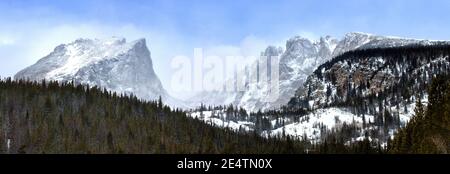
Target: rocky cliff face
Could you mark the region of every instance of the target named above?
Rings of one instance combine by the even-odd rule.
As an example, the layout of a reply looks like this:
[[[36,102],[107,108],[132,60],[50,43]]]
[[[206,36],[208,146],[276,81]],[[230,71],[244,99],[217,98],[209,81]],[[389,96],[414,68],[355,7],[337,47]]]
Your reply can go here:
[[[373,98],[379,98],[392,100],[386,105],[392,105],[400,102],[404,105],[412,103],[411,98],[415,92],[426,92],[426,86],[434,76],[448,73],[450,65],[448,51],[446,52],[449,42],[429,42],[428,45],[417,44],[408,46],[388,48],[378,48],[372,49],[351,51],[338,56],[318,67],[302,86],[297,90],[296,95],[292,100],[292,106],[298,106],[311,109],[323,108],[332,105],[353,105],[356,99]]]
[[[429,84],[435,76],[450,74],[450,42],[431,42],[427,45],[417,44],[398,47],[359,49],[344,53],[319,66],[307,79],[305,83],[297,90],[295,97],[291,98],[288,104],[279,109],[253,113],[248,115],[240,110],[235,112],[231,107],[217,107],[206,112],[204,108],[190,114],[193,117],[202,119],[209,123],[238,130],[244,129],[249,130],[254,130],[263,136],[288,135],[297,138],[310,140],[314,142],[326,141],[334,138],[347,143],[367,139],[382,146],[391,138],[398,129],[406,124],[414,114],[415,104],[420,101],[426,105],[428,101],[428,94]]]

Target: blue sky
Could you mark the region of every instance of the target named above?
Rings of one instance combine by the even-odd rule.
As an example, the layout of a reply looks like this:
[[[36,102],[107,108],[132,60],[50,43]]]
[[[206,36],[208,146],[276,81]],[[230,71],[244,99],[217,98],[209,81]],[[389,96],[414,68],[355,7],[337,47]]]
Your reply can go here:
[[[192,55],[193,48],[202,48],[210,54],[225,55],[241,54],[246,55],[257,54],[268,45],[284,45],[285,40],[296,35],[313,38],[325,35],[340,37],[348,32],[355,31],[386,35],[425,39],[450,40],[450,0],[347,0],[343,1],[333,0],[328,1],[312,0],[168,0],[149,0],[145,1],[131,0],[53,0],[1,0],[0,6],[0,76],[11,76],[19,70],[33,63],[50,52],[58,44],[70,42],[79,37],[99,38],[113,36],[122,36],[130,40],[145,37],[152,54],[156,73],[160,76],[166,87],[170,81],[170,59],[177,55]]]

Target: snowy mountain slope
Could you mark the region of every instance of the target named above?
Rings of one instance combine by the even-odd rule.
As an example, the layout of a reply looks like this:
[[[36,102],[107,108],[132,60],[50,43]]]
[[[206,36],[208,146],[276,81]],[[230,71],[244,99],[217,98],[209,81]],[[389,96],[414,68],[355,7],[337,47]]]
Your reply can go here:
[[[253,130],[254,123],[247,121],[239,121],[227,120],[221,119],[225,113],[223,110],[212,110],[214,111],[209,111],[195,112],[189,113],[188,116],[194,118],[201,120],[208,124],[219,127],[233,129],[231,130],[238,131],[242,130],[246,131],[250,131]]]
[[[353,124],[358,127],[362,129],[364,121],[370,122],[373,121],[374,117],[370,115],[366,115],[365,120],[361,117],[358,117],[350,112],[340,108],[328,108],[324,109],[319,109],[304,116],[297,122],[292,121],[288,122],[285,122],[285,126],[280,127],[275,129],[263,132],[263,135],[267,136],[268,134],[273,135],[281,135],[283,134],[302,139],[306,139],[316,141],[320,141],[320,139],[327,131],[331,131],[331,129],[340,127],[344,124],[348,125]],[[360,131],[359,137],[362,133]]]
[[[369,114],[362,116],[354,114],[350,109],[343,107],[331,107],[327,108],[321,108],[308,113],[305,115],[298,115],[294,117],[288,115],[282,116],[277,116],[266,113],[264,116],[270,125],[257,132],[263,137],[274,136],[289,136],[293,138],[307,140],[313,142],[321,142],[326,135],[334,131],[341,129],[346,126],[353,128],[352,136],[350,141],[361,140],[364,138],[367,130],[376,130],[377,126],[369,124],[375,122],[375,116]],[[219,127],[226,128],[237,131],[255,131],[256,129],[255,119],[250,118],[233,120],[226,117],[231,117],[223,110],[218,110],[195,111],[188,114],[189,117],[195,118],[203,121],[208,124]],[[401,109],[397,111],[402,124],[404,124],[412,117],[415,103],[406,104],[407,110]],[[396,129],[390,129],[386,134],[387,137],[392,137]],[[427,96],[423,96],[422,103],[426,105],[427,103]],[[390,110],[394,111],[397,109],[394,105]],[[382,139],[380,142],[385,143]],[[374,137],[373,139],[380,140]]]
[[[432,79],[436,75],[448,73],[448,69],[450,65],[449,56],[446,50],[447,45],[425,46],[416,46],[398,47],[387,49],[373,49],[348,52],[331,60],[318,67],[318,68],[296,92],[296,96],[291,99],[290,104],[293,107],[300,107],[312,109],[324,107],[337,102],[344,103],[354,99],[354,97],[369,97],[381,95],[385,93],[389,94],[401,91],[409,95],[401,94],[403,98],[412,96],[412,91],[421,92],[426,92],[426,86]]]
[[[367,138],[384,146],[389,138],[393,136],[397,129],[406,125],[414,113],[415,103],[420,97],[422,104],[426,105],[428,101],[427,86],[434,76],[450,73],[450,42],[441,41],[405,40],[401,42],[389,43],[389,45],[401,45],[393,47],[375,47],[368,45],[341,54],[320,65],[308,76],[306,82],[296,90],[295,97],[291,98],[288,104],[279,109],[271,110],[261,113],[251,113],[248,117],[235,116],[236,112],[231,111],[227,113],[221,110],[213,110],[226,116],[214,117],[210,123],[220,126],[229,125],[234,129],[245,126],[238,123],[246,122],[246,129],[253,130],[264,136],[288,135],[292,137],[311,140],[315,142],[321,141],[330,136],[340,136],[346,141],[361,140]],[[367,42],[381,44],[379,39]],[[193,115],[198,114],[194,110]],[[229,122],[233,124],[222,124]]]
[[[365,129],[372,128],[370,137],[378,139],[382,142],[386,142],[388,137],[392,135],[398,128],[406,124],[410,119],[413,114],[416,101],[420,98],[422,103],[426,104],[428,99],[427,94],[428,86],[433,78],[438,75],[448,74],[450,71],[450,54],[449,50],[450,46],[450,42],[429,42],[424,45],[420,43],[416,45],[389,48],[360,50],[345,53],[320,66],[297,91],[296,96],[291,99],[287,107],[291,109],[309,110],[313,112],[336,107],[342,109],[346,109],[351,114],[358,118],[367,117],[369,114],[373,116],[372,122],[368,122]]]
[[[127,43],[124,38],[117,38],[113,37],[108,39],[79,39],[71,43],[59,45],[48,55],[41,59],[35,64],[22,70],[15,75],[14,79],[42,80],[73,81],[76,83],[87,84],[91,86],[97,86],[121,93],[129,94],[133,94],[140,98],[148,100],[156,100],[160,95],[167,104],[178,106],[184,105],[168,95],[154,71],[150,53],[146,45],[146,39],[141,39]]]
[[[342,39],[338,39],[328,36],[322,37],[318,40],[314,41],[298,36],[292,38],[287,41],[284,52],[281,48],[270,46],[261,54],[264,56],[279,56],[279,86],[280,92],[278,97],[272,101],[269,100],[268,88],[264,86],[257,88],[249,88],[244,91],[228,92],[217,91],[209,92],[203,92],[195,96],[191,101],[196,104],[203,103],[209,105],[226,105],[231,104],[240,106],[250,111],[274,109],[287,104],[291,97],[295,95],[295,91],[303,85],[309,75],[320,65],[334,57],[351,50],[374,48],[394,47],[412,44],[428,45],[434,42],[424,40],[406,39],[395,37],[387,37],[358,32],[353,32],[345,35]],[[257,86],[248,83],[247,86]]]

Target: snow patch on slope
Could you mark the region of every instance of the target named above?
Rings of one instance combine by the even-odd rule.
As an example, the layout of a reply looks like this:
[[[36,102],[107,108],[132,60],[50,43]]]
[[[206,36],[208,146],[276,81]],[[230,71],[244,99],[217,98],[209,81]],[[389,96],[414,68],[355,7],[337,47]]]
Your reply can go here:
[[[272,130],[264,133],[263,135],[287,135],[298,138],[303,139],[313,140],[320,141],[321,135],[322,127],[328,130],[338,127],[345,123],[348,125],[351,124],[355,124],[362,127],[363,122],[363,118],[355,115],[341,108],[328,108],[324,109],[319,109],[305,116],[303,116],[299,122],[288,124],[283,127]],[[374,116],[369,115],[365,115],[366,123],[374,120]]]
[[[208,124],[219,127],[225,128],[229,128],[236,131],[242,130],[249,131],[253,130],[253,127],[254,123],[246,121],[234,121],[228,120],[230,121],[225,121],[214,116],[212,116],[216,114],[213,112],[222,112],[223,115],[223,111],[204,111],[200,112],[195,112],[188,114],[188,116],[197,119],[201,120]]]

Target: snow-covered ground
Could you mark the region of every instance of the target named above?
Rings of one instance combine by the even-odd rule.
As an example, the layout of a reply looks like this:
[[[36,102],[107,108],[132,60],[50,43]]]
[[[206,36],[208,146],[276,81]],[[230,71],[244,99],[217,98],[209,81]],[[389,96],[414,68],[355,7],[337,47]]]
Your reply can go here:
[[[276,135],[280,135],[284,134],[299,138],[307,138],[311,140],[316,140],[320,139],[321,131],[320,127],[324,127],[329,130],[340,126],[345,123],[348,124],[354,124],[358,125],[362,127],[363,121],[363,117],[359,117],[343,109],[337,108],[328,108],[324,109],[319,109],[305,116],[301,117],[300,122],[293,122],[291,119],[287,118],[284,121],[286,125],[272,130],[267,130],[261,133],[262,136],[266,137],[270,134],[271,136]],[[224,121],[217,117],[213,117],[212,111],[204,111],[202,112],[194,112],[189,114],[190,117],[199,119],[205,121],[206,123],[214,125],[220,127],[229,128],[236,131],[241,129],[244,130],[249,131],[253,130],[254,123],[246,121]],[[370,115],[365,115],[366,122],[373,122],[374,117]],[[276,119],[271,120],[272,126],[274,126],[277,121]]]
[[[198,120],[203,120],[205,123],[220,127],[227,128],[229,128],[236,131],[242,130],[249,131],[253,130],[254,123],[245,121],[237,121],[237,122],[229,120],[227,121],[225,121],[216,117],[213,117],[213,111],[204,111],[202,112],[194,112],[187,115],[190,116],[190,117],[200,119]],[[214,111],[216,112],[220,112],[224,113],[221,111]]]
[[[315,142],[319,142],[325,130],[329,131],[340,128],[344,123],[348,125],[354,125],[361,129],[359,136],[352,138],[352,141],[360,141],[365,138],[364,131],[375,128],[373,126],[369,126],[363,129],[363,123],[374,123],[374,116],[372,115],[357,116],[344,108],[330,107],[332,108],[324,108],[318,109],[304,116],[300,117],[299,121],[295,122],[292,118],[285,118],[271,119],[270,121],[273,129],[263,131],[260,135],[264,137],[282,135],[289,135],[289,136],[301,139],[307,139]],[[254,123],[247,121],[230,121],[232,120],[225,121],[219,118],[219,115],[225,115],[224,111],[219,111],[214,111],[193,112],[188,114],[190,117],[202,120],[209,124],[220,127],[229,128],[236,131],[241,130],[250,131],[254,130]],[[397,111],[397,107],[391,107],[391,111],[398,113],[402,125],[405,125],[410,120],[414,113],[415,103],[411,104],[406,105],[407,111],[406,113],[403,105]],[[391,129],[387,131],[391,139],[396,131],[396,130]],[[426,105],[428,101],[428,97],[425,95],[421,102]],[[278,121],[278,123],[284,122],[284,126],[276,126]],[[369,140],[373,140],[375,138],[369,138]]]
[[[325,109],[319,109],[305,116],[298,122],[291,123],[279,128],[263,133],[263,136],[272,135],[279,135],[283,134],[292,136],[298,138],[306,138],[310,140],[319,140],[321,135],[321,126],[329,130],[341,126],[345,123],[349,125],[350,124],[354,124],[362,127],[363,121],[363,117],[359,117],[343,109],[339,108],[327,108]],[[364,117],[367,123],[373,121],[374,117],[371,115],[365,115]]]

